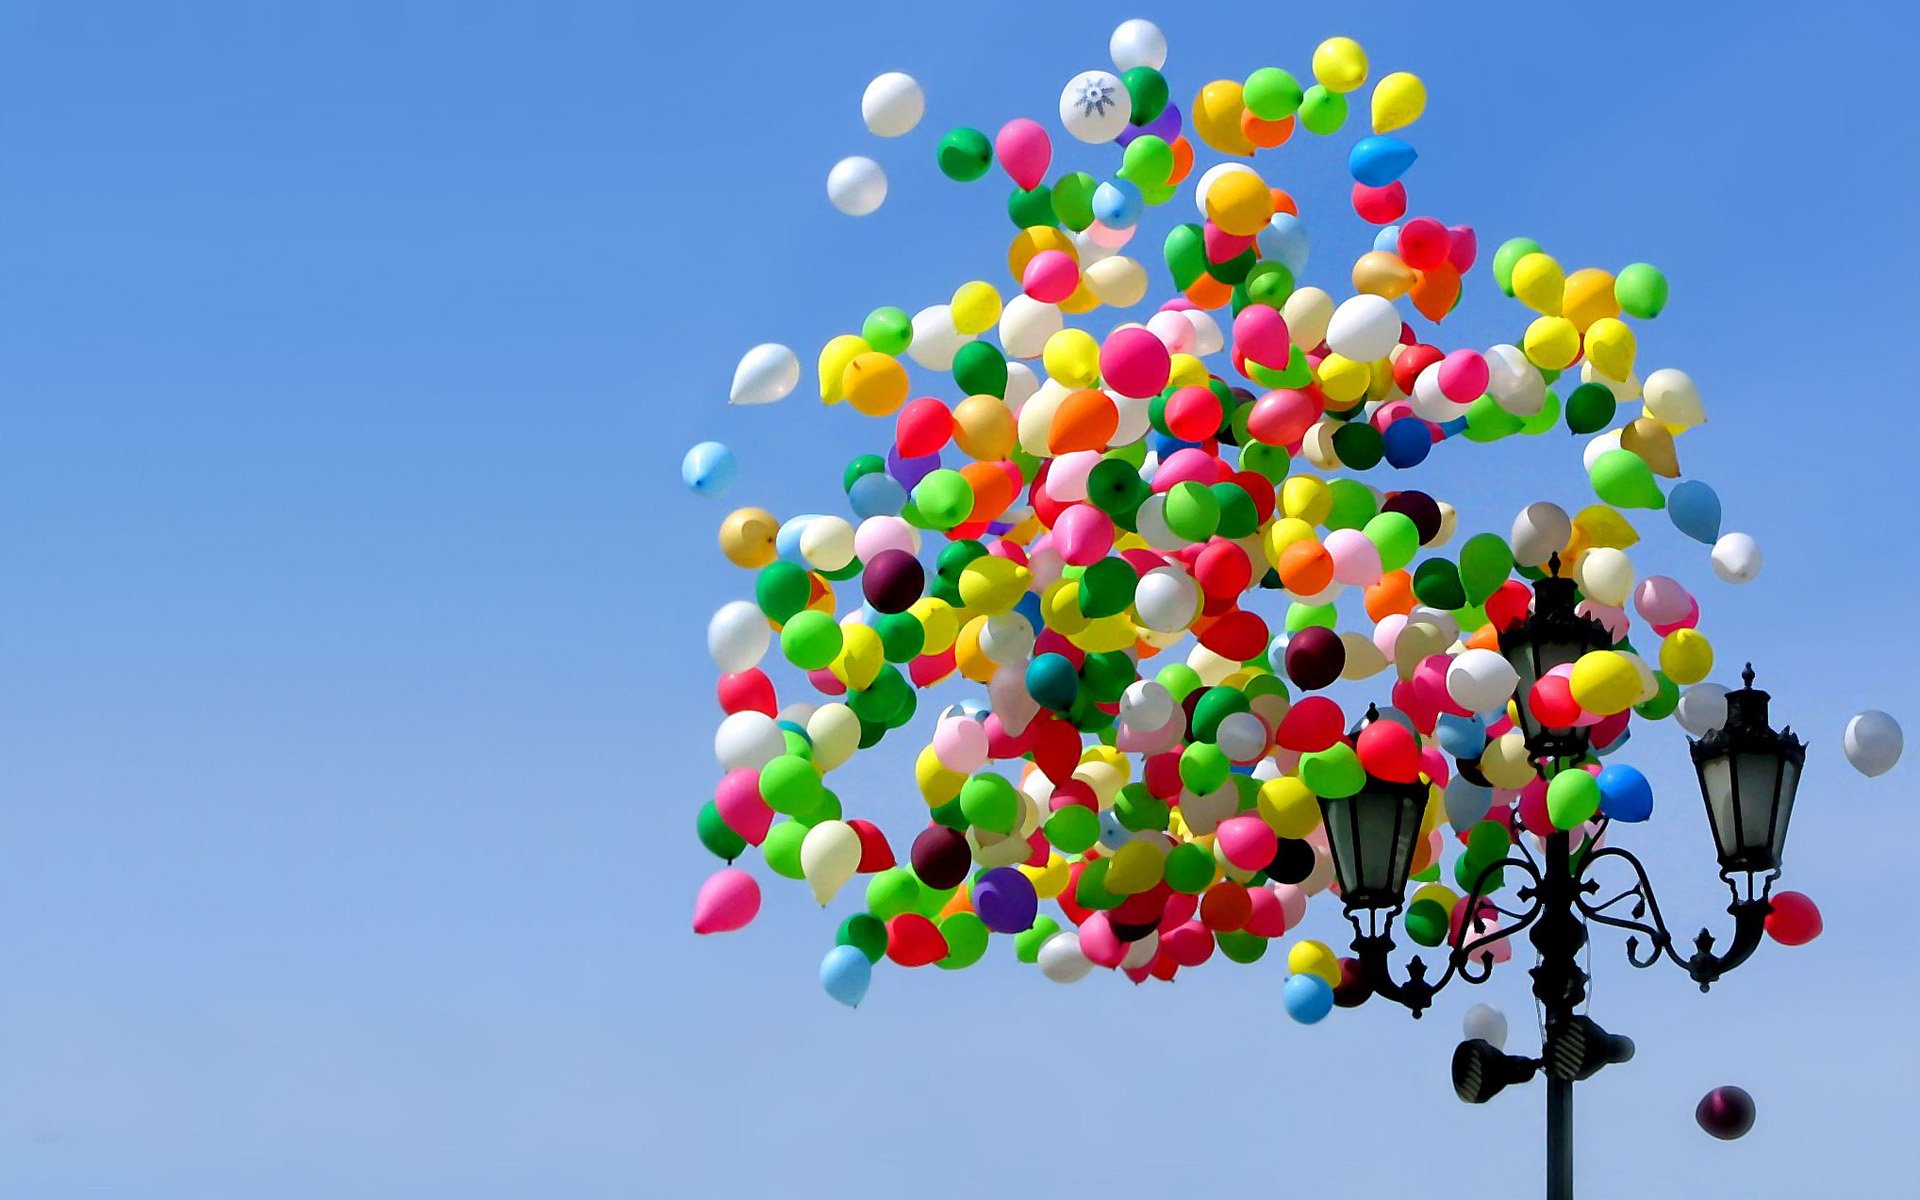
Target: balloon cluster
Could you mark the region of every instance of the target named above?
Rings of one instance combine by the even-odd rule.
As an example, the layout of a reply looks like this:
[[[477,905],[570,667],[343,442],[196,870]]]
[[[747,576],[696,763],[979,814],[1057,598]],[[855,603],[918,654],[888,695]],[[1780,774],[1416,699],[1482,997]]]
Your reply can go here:
[[[1474,228],[1407,212],[1416,148],[1401,135],[1427,104],[1420,78],[1396,71],[1372,85],[1369,131],[1350,147],[1351,209],[1380,230],[1343,299],[1304,282],[1310,241],[1295,200],[1246,163],[1297,134],[1336,135],[1372,68],[1358,43],[1334,37],[1313,52],[1310,83],[1276,67],[1202,85],[1185,110],[1173,102],[1159,30],[1131,20],[1113,34],[1113,68],[1078,73],[1061,92],[1058,129],[1108,152],[1108,173],[1053,172],[1053,133],[1037,119],[947,132],[935,155],[949,179],[981,180],[996,162],[1012,182],[1005,281],[971,280],[917,313],[883,306],[814,357],[820,400],[886,423],[888,443],[846,465],[843,515],[736,510],[720,525],[720,549],[754,582],[712,617],[707,640],[719,672],[718,786],[696,822],[705,847],[730,864],[750,852],[827,905],[858,877],[865,893],[820,966],[826,992],[857,1005],[876,966],[965,968],[1007,938],[1018,959],[1065,983],[1100,968],[1166,981],[1217,956],[1250,964],[1300,926],[1311,896],[1336,888],[1320,806],[1379,779],[1429,788],[1404,927],[1423,946],[1499,924],[1464,895],[1518,838],[1648,819],[1654,794],[1639,770],[1611,760],[1635,723],[1671,719],[1700,736],[1726,719],[1697,597],[1675,578],[1639,575],[1628,553],[1641,535],[1624,510],[1663,509],[1727,582],[1748,582],[1761,568],[1753,538],[1721,531],[1720,500],[1704,482],[1678,479],[1677,440],[1706,420],[1696,384],[1679,369],[1639,371],[1635,325],[1659,316],[1669,283],[1652,265],[1568,270],[1530,238],[1508,239],[1490,259],[1492,284],[1531,313],[1509,344],[1454,347],[1438,335],[1481,260]],[[1413,469],[1433,453],[1564,426],[1585,437],[1590,502],[1530,504],[1505,529],[1463,536],[1452,504],[1375,472]],[[927,822],[897,840],[848,812],[828,782],[835,768],[914,722],[921,692],[953,679],[973,686],[939,713],[913,768]],[[1520,688],[1498,635],[1529,615],[1534,582],[1553,569],[1569,576],[1613,643]],[[1286,1009],[1303,1023],[1367,998],[1353,965],[1316,940],[1287,947]],[[1177,295],[1096,335],[1075,319],[1145,301],[1149,269],[1122,251],[1189,182],[1197,219],[1173,226],[1160,249]],[[760,884],[731,864],[702,887],[693,924],[700,933],[738,929],[757,913]],[[1528,755],[1514,705],[1551,726],[1588,726],[1593,754],[1544,780]],[[798,355],[764,344],[741,360],[733,402],[778,401],[800,382]],[[868,87],[862,113],[876,135],[905,134],[926,110],[919,84],[892,74]],[[840,164],[829,187],[843,211],[871,211],[886,189],[864,166]],[[1379,676],[1388,701],[1364,727],[1323,689]],[[703,448],[686,467],[696,490],[732,468]],[[1813,936],[1818,917],[1783,917],[1783,941]],[[1229,160],[1193,176],[1197,143]]]

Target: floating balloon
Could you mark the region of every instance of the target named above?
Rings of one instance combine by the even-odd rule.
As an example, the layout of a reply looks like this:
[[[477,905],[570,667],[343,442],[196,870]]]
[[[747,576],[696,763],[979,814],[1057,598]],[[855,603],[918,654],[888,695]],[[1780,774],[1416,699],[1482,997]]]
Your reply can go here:
[[[919,83],[909,75],[898,72],[887,72],[873,79],[864,90],[861,106],[863,119],[870,132],[882,137],[896,137],[904,135],[916,127],[924,114],[926,97]]]
[[[1864,776],[1873,777],[1884,774],[1897,764],[1903,752],[1904,742],[1902,729],[1895,719],[1887,713],[1876,710],[1869,710],[1858,714],[1849,720],[1843,736],[1843,749],[1850,764]]]
[[[1696,1107],[1695,1118],[1701,1129],[1720,1140],[1736,1140],[1750,1131],[1756,1119],[1756,1107],[1751,1097],[1744,1089],[1734,1086],[1724,1086],[1714,1089],[1705,1095]]]
[[[738,405],[753,405],[771,403],[782,399],[793,391],[799,380],[799,362],[793,351],[784,345],[766,343],[754,347],[743,356],[736,368],[728,402]]]
[[[859,156],[851,156],[838,161],[828,175],[827,189],[830,200],[840,212],[853,216],[865,216],[878,209],[887,197],[888,183],[884,170],[874,160]]]
[[[737,465],[733,452],[723,444],[709,441],[698,443],[687,452],[682,461],[682,481],[696,494],[712,496],[723,494],[731,485],[736,475]]]

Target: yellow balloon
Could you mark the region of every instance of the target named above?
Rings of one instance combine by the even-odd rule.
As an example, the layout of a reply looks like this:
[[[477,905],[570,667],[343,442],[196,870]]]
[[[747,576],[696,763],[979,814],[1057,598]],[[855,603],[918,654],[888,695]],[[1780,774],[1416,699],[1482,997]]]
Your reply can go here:
[[[1686,686],[1703,681],[1713,669],[1714,653],[1709,640],[1695,628],[1682,628],[1669,633],[1662,642],[1659,658],[1661,671],[1675,684]]]
[[[1317,940],[1305,939],[1290,946],[1287,957],[1287,966],[1290,973],[1318,976],[1332,986],[1338,986],[1341,974],[1338,956],[1324,943]]]
[[[1560,314],[1570,318],[1583,333],[1597,320],[1619,316],[1620,310],[1614,288],[1614,278],[1609,272],[1596,268],[1582,268],[1566,276],[1564,283]]]
[[[1288,546],[1298,541],[1317,539],[1313,526],[1303,519],[1290,516],[1283,516],[1271,521],[1263,537],[1263,546],[1270,566],[1277,566],[1280,556]]]
[[[963,677],[978,683],[989,683],[999,667],[981,646],[981,635],[986,626],[988,618],[983,615],[972,617],[962,626],[953,647],[956,666]]]
[[[1195,133],[1210,147],[1222,153],[1251,158],[1257,149],[1246,136],[1241,125],[1244,102],[1242,84],[1233,81],[1218,80],[1203,86],[1191,106],[1190,115]]]
[[[1369,66],[1366,53],[1359,43],[1350,38],[1342,36],[1326,39],[1315,50],[1312,59],[1312,71],[1316,80],[1333,92],[1346,93],[1356,90],[1366,82]]]
[[[1043,353],[1043,365],[1048,375],[1067,389],[1091,388],[1099,379],[1099,345],[1092,335],[1083,329],[1065,328],[1053,334],[1047,341]]]
[[[1322,817],[1317,798],[1297,776],[1287,775],[1264,781],[1257,795],[1258,813],[1279,836],[1296,839],[1304,838],[1322,825]]]
[[[1574,362],[1580,352],[1580,336],[1570,320],[1559,316],[1540,316],[1530,324],[1523,339],[1523,349],[1529,361],[1543,370],[1563,370]]]
[[[1101,303],[1115,308],[1127,308],[1139,303],[1145,298],[1149,282],[1146,270],[1137,260],[1123,255],[1114,255],[1089,265],[1083,272],[1084,284]]]
[[[1596,504],[1583,509],[1571,519],[1576,532],[1584,535],[1586,545],[1623,549],[1629,548],[1639,542],[1640,536],[1634,526],[1617,510],[1606,505]],[[1571,569],[1570,564],[1563,562],[1563,571]],[[1563,559],[1571,559],[1570,555],[1563,555]]]
[[[1529,307],[1546,316],[1561,316],[1566,278],[1559,264],[1549,255],[1537,251],[1523,256],[1513,265],[1510,280],[1516,297]]]
[[[1514,789],[1524,787],[1538,775],[1525,745],[1524,737],[1516,730],[1511,730],[1490,742],[1478,762],[1481,773],[1495,787]]]
[[[1575,662],[1570,682],[1573,699],[1589,712],[1603,716],[1612,715],[1626,710],[1640,699],[1642,688],[1641,676],[1626,654],[1610,650],[1588,652]]]
[[[1420,887],[1412,897],[1410,903],[1418,903],[1424,900],[1431,900],[1451,912],[1460,897],[1454,890],[1443,884],[1431,883]]]
[[[1034,226],[1023,230],[1016,235],[1010,244],[1008,256],[1009,271],[1015,281],[1022,281],[1026,266],[1034,256],[1045,250],[1058,250],[1069,255],[1078,264],[1080,255],[1077,247],[1070,236],[1056,226]]]
[[[1375,295],[1391,300],[1407,294],[1416,281],[1415,274],[1398,255],[1382,250],[1372,250],[1356,260],[1352,269],[1352,282],[1356,293]]]
[[[861,414],[872,417],[892,416],[908,399],[910,383],[905,368],[894,358],[885,354],[870,351],[856,356],[846,365],[842,378],[843,392],[848,403]]]
[[[1107,653],[1131,649],[1138,639],[1131,621],[1125,614],[1116,614],[1111,616],[1095,619],[1084,629],[1068,636],[1068,640],[1077,647],[1090,653]]]
[[[1101,302],[1083,274],[1072,295],[1058,304],[1064,313],[1079,314],[1091,311],[1099,306]]]
[[[1171,356],[1171,367],[1169,377],[1169,386],[1175,387],[1196,386],[1205,386],[1210,378],[1210,374],[1204,362],[1189,354],[1179,353]]]
[[[1017,869],[1027,876],[1032,883],[1039,900],[1051,900],[1063,894],[1071,878],[1069,866],[1065,859],[1056,852],[1050,852],[1045,867],[1036,867],[1022,863]]]
[[[743,507],[729,514],[719,527],[718,542],[725,557],[736,566],[757,570],[772,562],[776,554],[775,542],[779,523],[770,512],[758,507]]]
[[[841,651],[829,665],[831,672],[852,690],[863,690],[871,686],[885,663],[884,650],[879,634],[867,625],[848,619],[841,622],[843,638]]]
[[[1263,179],[1252,171],[1234,170],[1219,176],[1211,185],[1204,199],[1206,213],[1209,220],[1227,234],[1243,237],[1253,236],[1265,229],[1274,212],[1272,192]]]
[[[921,623],[925,637],[924,653],[936,655],[943,653],[954,645],[960,626],[956,612],[947,602],[934,597],[922,597],[907,610]]]
[[[1337,353],[1329,352],[1313,371],[1330,407],[1337,409],[1346,409],[1363,399],[1372,381],[1372,372],[1370,364],[1349,359]]]
[[[1411,124],[1423,114],[1427,98],[1425,85],[1419,77],[1406,72],[1394,72],[1383,78],[1376,84],[1372,94],[1371,111],[1372,127],[1375,133],[1387,133]]]
[[[956,332],[966,335],[976,335],[984,332],[996,324],[1002,312],[1002,300],[998,292],[989,282],[975,280],[961,285],[955,292],[950,302],[951,318]]]
[[[1323,523],[1331,511],[1333,496],[1325,482],[1312,475],[1290,475],[1282,484],[1280,495],[1280,511],[1290,517],[1297,517],[1312,527]]]
[[[823,348],[818,359],[818,373],[820,393],[823,402],[829,404],[837,403],[844,398],[843,378],[846,367],[859,355],[871,352],[872,348],[861,336],[843,333],[831,339]]]
[[[931,745],[923,748],[916,760],[915,769],[915,779],[924,800],[930,808],[942,805],[957,797],[968,776],[950,770],[941,764]]]
[[[813,761],[816,768],[824,772],[843,764],[856,752],[861,734],[859,719],[849,706],[842,703],[828,703],[820,706],[806,720],[805,729],[812,746]]]
[[[1072,579],[1061,579],[1047,588],[1042,594],[1041,607],[1042,617],[1047,628],[1055,630],[1069,637],[1086,629],[1092,621],[1083,614],[1079,601],[1080,591],[1079,581]]]
[[[1149,890],[1159,884],[1164,875],[1164,854],[1158,846],[1148,839],[1135,839],[1124,843],[1111,857],[1103,885],[1117,895],[1135,895]]]
[[[1585,328],[1584,343],[1588,358],[1599,373],[1609,379],[1625,380],[1632,375],[1637,345],[1634,333],[1628,325],[1616,317],[1604,317],[1596,320]]]

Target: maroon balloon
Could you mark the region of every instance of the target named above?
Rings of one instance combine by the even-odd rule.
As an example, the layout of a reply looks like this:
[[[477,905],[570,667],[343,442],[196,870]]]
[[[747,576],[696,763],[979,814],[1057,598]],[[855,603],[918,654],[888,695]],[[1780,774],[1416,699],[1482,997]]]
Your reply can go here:
[[[1732,1140],[1744,1136],[1752,1127],[1756,1118],[1756,1105],[1748,1092],[1738,1086],[1723,1086],[1712,1090],[1703,1097],[1696,1108],[1695,1117],[1700,1127],[1714,1137],[1724,1140]]]
[[[1025,874],[1013,867],[999,867],[985,873],[972,889],[971,900],[976,914],[987,928],[993,932],[1010,934],[1023,932],[1032,926],[1038,914],[1038,899],[1035,887]]]
[[[1416,525],[1422,546],[1430,543],[1440,530],[1442,522],[1441,511],[1436,501],[1424,492],[1416,491],[1401,491],[1388,496],[1381,507],[1383,512],[1398,512],[1408,517]]]
[[[865,599],[878,613],[889,614],[905,612],[921,597],[925,582],[925,570],[912,553],[898,549],[888,549],[880,552],[867,561],[862,571],[862,586]]]
[[[1340,982],[1334,987],[1334,1000],[1336,1005],[1343,1008],[1352,1008],[1360,1006],[1374,993],[1364,977],[1364,971],[1359,961],[1352,957],[1341,957],[1339,961],[1341,975]]]
[[[936,824],[928,827],[917,836],[910,850],[910,859],[914,872],[925,885],[940,890],[957,886],[964,881],[971,867],[971,853],[964,834],[945,826]]]
[[[1284,662],[1287,677],[1304,690],[1314,690],[1326,687],[1338,679],[1345,665],[1345,650],[1338,634],[1325,627],[1311,626],[1291,635],[1285,651]]]

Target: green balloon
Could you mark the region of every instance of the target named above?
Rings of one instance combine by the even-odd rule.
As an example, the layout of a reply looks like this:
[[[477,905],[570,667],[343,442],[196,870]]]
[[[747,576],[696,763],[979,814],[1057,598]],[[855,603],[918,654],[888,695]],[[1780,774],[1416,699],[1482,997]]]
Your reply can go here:
[[[1246,108],[1257,119],[1265,121],[1279,121],[1293,115],[1300,108],[1305,94],[1300,83],[1290,72],[1274,67],[1263,67],[1253,72],[1243,86],[1243,102]]]
[[[1136,127],[1148,125],[1164,111],[1169,101],[1169,86],[1164,76],[1153,68],[1140,65],[1125,72],[1121,79],[1131,100],[1130,123]]]
[[[1179,764],[1179,774],[1184,785],[1196,794],[1204,795],[1214,792],[1226,783],[1231,769],[1231,761],[1216,745],[1204,742],[1196,742],[1187,746],[1181,753]]]
[[[1660,490],[1649,465],[1641,457],[1626,449],[1618,448],[1603,452],[1595,461],[1590,474],[1591,482],[1597,496],[1606,503],[1622,508],[1659,509],[1665,507],[1665,498]]]
[[[696,824],[697,835],[703,846],[716,856],[730,863],[747,849],[748,842],[725,823],[713,801],[708,800],[699,811]]]
[[[1176,288],[1183,291],[1207,273],[1209,264],[1207,259],[1202,228],[1195,224],[1181,224],[1168,231],[1163,243],[1163,256]]]
[[[990,342],[976,339],[961,346],[954,356],[952,372],[956,384],[966,396],[983,395],[1004,399],[1008,377],[1007,363],[1001,351]]]
[[[978,961],[986,952],[990,938],[989,932],[983,921],[972,912],[963,911],[951,914],[939,922],[939,931],[947,942],[949,954],[935,963],[939,968],[950,970],[962,969]]]
[[[1418,525],[1409,516],[1399,512],[1382,512],[1368,521],[1361,531],[1374,543],[1380,554],[1383,570],[1389,572],[1401,569],[1409,564],[1421,546]]]
[[[1267,951],[1270,940],[1242,930],[1233,930],[1216,933],[1216,941],[1223,955],[1231,961],[1243,965],[1257,962]]]
[[[1298,633],[1307,628],[1316,627],[1337,630],[1338,617],[1336,604],[1331,602],[1319,605],[1311,605],[1296,601],[1290,604],[1285,616],[1285,629],[1290,634]]]
[[[1468,539],[1461,547],[1458,568],[1459,579],[1468,603],[1480,606],[1507,581],[1514,565],[1511,551],[1505,539],[1494,533],[1482,533]]]
[[[1134,184],[1142,190],[1165,187],[1177,162],[1169,142],[1155,135],[1148,134],[1137,137],[1125,147],[1121,166],[1117,176]]]
[[[1542,406],[1539,412],[1522,420],[1521,433],[1528,435],[1538,435],[1554,429],[1559,422],[1562,406],[1556,390],[1548,389],[1544,394]]]
[[[1019,819],[1022,806],[1020,794],[1010,780],[987,771],[971,776],[962,787],[960,795],[962,810],[971,824],[979,829],[1004,834],[1011,833]]]
[[[828,666],[839,653],[844,641],[842,630],[831,616],[821,611],[808,609],[794,614],[785,624],[781,632],[781,646],[784,656],[798,668],[809,671]]]
[[[1163,865],[1163,879],[1173,891],[1188,895],[1199,895],[1212,883],[1215,873],[1215,861],[1212,854],[1204,846],[1191,842],[1182,842],[1169,851]]]
[[[942,137],[937,150],[937,158],[940,169],[948,178],[961,182],[971,182],[985,175],[993,160],[992,144],[986,135],[979,130],[957,126]]]
[[[948,530],[966,522],[973,510],[974,498],[971,484],[957,470],[938,468],[925,475],[912,489],[911,496],[914,504],[935,530]]]
[[[1230,716],[1250,712],[1250,700],[1239,690],[1223,686],[1213,686],[1203,692],[1195,705],[1190,733],[1193,741],[1214,743],[1220,723]]]
[[[1137,665],[1126,651],[1090,652],[1081,666],[1082,693],[1096,703],[1115,704],[1138,677]]]
[[[1044,184],[1028,190],[1016,188],[1010,192],[1007,206],[1009,218],[1016,227],[1022,229],[1037,227],[1055,227],[1058,223],[1053,205],[1052,190]]]
[[[1219,498],[1207,487],[1190,480],[1175,484],[1166,494],[1164,513],[1165,522],[1172,532],[1190,542],[1204,542],[1216,533],[1220,517]]]
[[[1410,938],[1418,944],[1430,947],[1439,946],[1446,938],[1450,928],[1450,914],[1446,907],[1431,898],[1415,901],[1408,909],[1404,919],[1404,924]]]
[[[1467,601],[1459,571],[1453,562],[1442,558],[1433,558],[1422,562],[1414,572],[1413,590],[1419,602],[1430,607],[1449,611],[1463,606]]]
[[[1640,319],[1656,318],[1667,304],[1669,289],[1668,281],[1659,269],[1648,263],[1633,263],[1623,268],[1616,277],[1614,289],[1616,300],[1624,313]]]
[[[1526,421],[1504,410],[1491,395],[1483,395],[1470,404],[1466,416],[1467,424],[1463,435],[1467,440],[1478,443],[1489,443],[1522,432]]]
[[[1504,886],[1504,869],[1488,870],[1492,864],[1502,860],[1496,858],[1482,862],[1469,855],[1460,855],[1454,861],[1454,878],[1461,891],[1470,893],[1478,889],[1482,895],[1491,895]]]
[[[1244,281],[1258,261],[1257,254],[1252,247],[1241,253],[1221,262],[1208,261],[1207,274],[1219,282],[1231,285],[1238,285]]]
[[[1331,502],[1328,514],[1322,525],[1327,529],[1361,529],[1379,513],[1378,504],[1372,490],[1358,480],[1348,479],[1330,480],[1327,486]]]
[[[1068,804],[1053,813],[1042,825],[1043,834],[1052,846],[1064,854],[1080,854],[1091,848],[1098,839],[1100,831],[1099,816],[1090,809],[1078,804]]]
[[[1174,662],[1162,667],[1155,675],[1156,682],[1166,689],[1175,703],[1183,703],[1190,694],[1203,684],[1197,671],[1186,663]]]
[[[1036,918],[1034,925],[1014,936],[1016,955],[1019,961],[1028,964],[1036,963],[1041,946],[1061,930],[1058,922],[1048,915]]]
[[[1680,697],[1680,688],[1661,671],[1655,670],[1654,675],[1660,689],[1655,696],[1644,702],[1634,706],[1635,713],[1645,719],[1652,720],[1664,719],[1675,711]]]
[[[1253,499],[1243,487],[1233,482],[1220,482],[1209,486],[1218,504],[1219,516],[1215,528],[1217,536],[1235,539],[1251,536],[1259,529],[1259,515]]]
[[[760,570],[755,581],[755,599],[762,612],[772,621],[784,624],[805,608],[811,598],[812,585],[808,571],[799,565],[783,560],[776,560]]]
[[[885,954],[888,939],[885,924],[872,915],[864,912],[853,914],[844,920],[836,933],[835,944],[854,946],[872,963],[877,963]]]
[[[1083,615],[1095,619],[1117,615],[1132,606],[1139,578],[1130,562],[1117,557],[1108,557],[1088,566],[1080,575],[1078,603]],[[1128,663],[1130,672],[1132,667],[1130,658]]]
[[[1249,470],[1276,484],[1284,480],[1290,469],[1290,457],[1284,448],[1256,442],[1242,442],[1239,465],[1242,470]]]
[[[1305,352],[1296,344],[1291,348],[1288,365],[1282,370],[1274,370],[1252,362],[1246,362],[1245,371],[1249,378],[1269,388],[1303,388],[1312,382],[1312,366],[1305,356]]]
[[[861,335],[875,351],[891,356],[897,356],[905,351],[911,342],[913,333],[910,315],[897,307],[883,306],[870,313],[863,324]]]
[[[1511,834],[1504,823],[1489,818],[1475,823],[1468,832],[1468,841],[1465,856],[1480,865],[1496,862],[1505,857],[1512,844]]]
[[[823,570],[819,573],[824,579],[837,582],[857,577],[863,569],[863,564],[856,556],[841,567],[833,571]]]
[[[910,613],[887,613],[874,615],[871,625],[880,638],[884,657],[890,663],[909,663],[925,649],[925,628],[921,621]]]
[[[1112,811],[1123,827],[1136,832],[1167,830],[1170,818],[1170,806],[1147,790],[1143,784],[1131,783],[1122,788],[1114,803]]]
[[[1310,790],[1323,799],[1338,799],[1354,795],[1366,785],[1366,774],[1353,747],[1342,741],[1326,749],[1305,753],[1300,757],[1299,773],[1302,780]]]
[[[1092,200],[1099,183],[1093,176],[1084,172],[1075,172],[1061,177],[1052,184],[1052,207],[1059,222],[1074,232],[1082,232],[1094,222]]]
[[[824,789],[818,773],[811,762],[794,755],[784,754],[775,757],[760,769],[759,786],[762,799],[776,812],[791,816],[808,813],[820,805],[824,798]]]
[[[1126,898],[1104,888],[1104,881],[1112,860],[1107,857],[1084,862],[1075,889],[1075,900],[1084,908],[1099,911],[1106,911],[1118,907]]]
[[[1572,433],[1581,435],[1595,433],[1607,427],[1614,420],[1617,404],[1612,391],[1603,384],[1592,382],[1577,386],[1566,399],[1564,409],[1566,424]]]
[[[1284,264],[1269,261],[1257,263],[1249,272],[1244,283],[1246,301],[1279,308],[1294,291],[1296,282],[1292,273]]]
[[[925,886],[908,866],[900,865],[875,873],[868,883],[865,896],[865,907],[877,919],[884,922],[904,913],[917,910]]]
[[[807,825],[789,820],[776,822],[770,829],[761,846],[762,854],[769,868],[782,877],[799,880],[805,877],[800,860],[800,849],[809,829]]]
[[[1558,772],[1549,782],[1547,792],[1548,815],[1556,829],[1569,830],[1577,828],[1597,814],[1601,800],[1601,792],[1597,780],[1585,770],[1569,769]]]
[[[850,460],[843,474],[842,489],[850,491],[858,480],[868,475],[884,473],[886,469],[885,461],[880,455],[864,454]]]
[[[1343,464],[1352,470],[1367,470],[1378,464],[1384,455],[1384,442],[1380,431],[1367,421],[1355,420],[1343,425],[1334,432],[1332,439],[1334,452]]]
[[[964,833],[969,828],[957,796],[955,798],[930,810],[929,816],[932,823]]]
[[[1305,89],[1297,110],[1300,124],[1309,132],[1319,135],[1330,135],[1343,125],[1348,115],[1348,104],[1345,95],[1332,91],[1319,83]]]
[[[1492,270],[1497,286],[1506,296],[1513,297],[1515,293],[1511,278],[1514,266],[1527,255],[1544,251],[1536,240],[1524,236],[1507,239],[1497,248],[1492,261]]]

